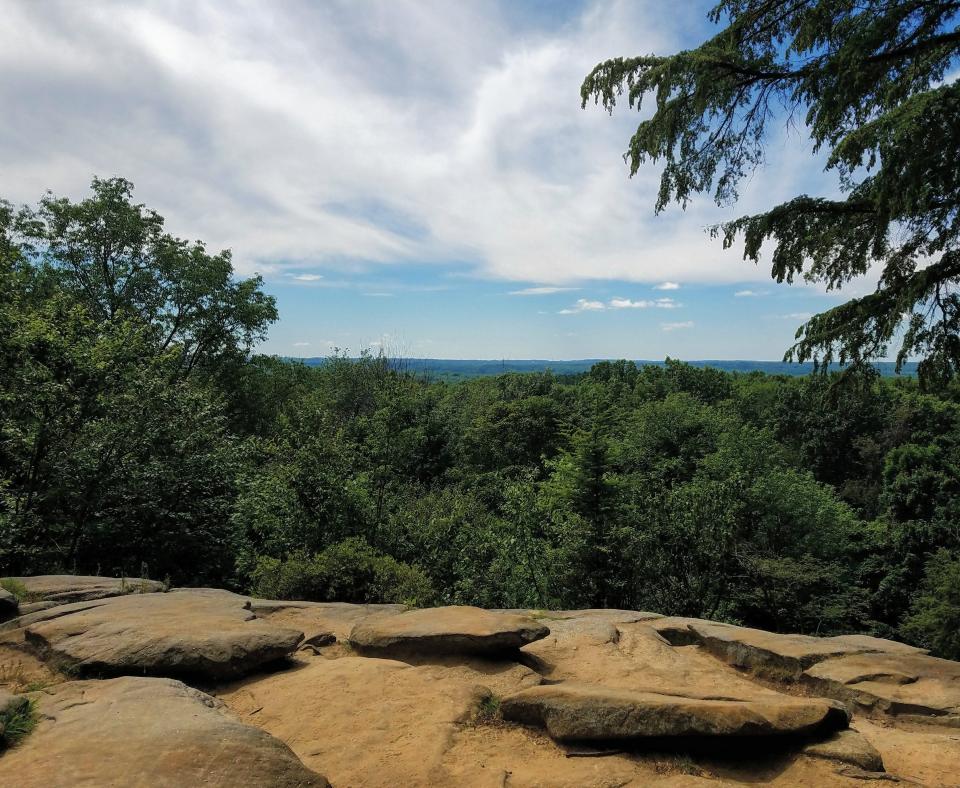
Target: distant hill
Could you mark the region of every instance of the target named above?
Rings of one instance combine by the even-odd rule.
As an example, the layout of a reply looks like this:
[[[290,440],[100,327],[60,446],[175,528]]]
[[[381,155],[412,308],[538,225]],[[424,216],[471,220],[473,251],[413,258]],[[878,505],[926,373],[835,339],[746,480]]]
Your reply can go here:
[[[397,360],[397,364],[414,373],[437,379],[452,381],[514,372],[525,373],[549,371],[559,375],[581,374],[588,371],[595,364],[606,359],[550,360],[535,359],[501,360],[450,359],[410,358]],[[757,371],[773,375],[803,376],[813,372],[813,363],[788,363],[777,361],[733,360],[693,360],[686,363],[699,367],[710,367],[726,371],[746,373]],[[896,375],[894,362],[877,362],[875,365],[883,377],[892,377]],[[297,359],[309,366],[318,366],[327,362],[325,356]],[[916,362],[907,362],[900,376],[913,377],[916,372]],[[665,362],[649,360],[634,360],[638,366],[663,366]]]

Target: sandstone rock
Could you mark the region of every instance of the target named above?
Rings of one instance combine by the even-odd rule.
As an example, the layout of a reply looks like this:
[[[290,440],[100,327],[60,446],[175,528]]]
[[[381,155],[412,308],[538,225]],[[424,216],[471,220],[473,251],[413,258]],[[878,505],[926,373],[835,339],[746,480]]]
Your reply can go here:
[[[316,635],[327,633],[334,635],[338,640],[347,641],[354,625],[371,617],[384,617],[397,614],[408,610],[407,606],[388,604],[361,604],[272,600],[267,600],[252,598],[251,609],[257,616],[277,624],[302,630],[308,639]]]
[[[218,701],[175,680],[125,677],[106,681],[68,682],[44,693],[37,693],[40,724],[21,745],[0,756],[0,784],[22,788],[61,788],[140,785],[161,788],[177,788],[194,785],[259,788],[266,785],[288,788],[327,788],[327,779],[307,769],[283,743],[260,730],[231,719]]]
[[[50,609],[50,608],[57,607],[59,603],[52,601],[39,601],[19,605],[19,615],[25,615]]]
[[[826,659],[862,653],[881,653],[901,655],[925,654],[922,649],[874,637],[859,635],[820,637],[795,634],[781,634],[704,620],[672,617],[652,621],[649,625],[674,645],[699,645],[722,660],[736,667],[775,675],[779,678],[797,678],[807,668]]]
[[[501,709],[504,719],[544,727],[552,738],[562,742],[577,741],[619,741],[647,738],[803,735],[829,732],[846,727],[849,718],[841,706],[823,700],[788,697],[751,701],[693,698],[609,688],[597,685],[563,683],[534,687],[503,699]]]
[[[52,575],[17,577],[9,578],[23,585],[32,600],[54,601],[62,604],[116,596],[125,594],[158,592],[163,590],[163,584],[157,581],[138,578],[113,578],[93,576]]]
[[[0,587],[0,621],[10,618],[17,615],[19,606],[18,599],[13,594]]]
[[[265,664],[287,656],[295,650],[303,636],[302,632],[260,621],[233,596],[179,593],[121,596],[61,606],[25,617],[34,621],[25,628],[25,641],[42,656],[70,672],[83,675],[140,675],[202,677],[216,679],[243,675]]]
[[[803,753],[812,756],[845,763],[862,769],[867,772],[884,772],[884,765],[880,753],[858,732],[851,729],[839,731],[826,740],[809,744],[803,748]]]
[[[524,616],[491,612],[476,607],[452,606],[408,611],[393,615],[372,617],[355,625],[348,640],[355,648],[386,653],[406,652],[424,654],[495,654],[511,651],[547,636],[550,631],[545,625]]]
[[[940,716],[942,722],[960,723],[960,663],[920,654],[888,654],[866,653],[825,660],[806,669],[801,677],[803,681],[820,693],[852,703],[865,712],[881,712],[898,715]]]

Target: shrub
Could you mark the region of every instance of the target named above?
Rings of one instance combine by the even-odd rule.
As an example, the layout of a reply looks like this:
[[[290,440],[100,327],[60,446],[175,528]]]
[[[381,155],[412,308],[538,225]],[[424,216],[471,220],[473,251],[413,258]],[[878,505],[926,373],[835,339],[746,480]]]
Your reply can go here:
[[[419,606],[430,604],[434,598],[434,591],[427,576],[420,570],[377,551],[361,538],[354,537],[329,546],[318,554],[296,553],[283,560],[270,557],[260,557],[252,574],[251,593],[265,598],[364,603],[400,603]]]
[[[960,659],[960,558],[944,548],[932,556],[925,569],[925,578],[919,594],[914,599],[910,616],[905,621],[901,631],[907,638],[931,649],[935,655],[950,659]]]

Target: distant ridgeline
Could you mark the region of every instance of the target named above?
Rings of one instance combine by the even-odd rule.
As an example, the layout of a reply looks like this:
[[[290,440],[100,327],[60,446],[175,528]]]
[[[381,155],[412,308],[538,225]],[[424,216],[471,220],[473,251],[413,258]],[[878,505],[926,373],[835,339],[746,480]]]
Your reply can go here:
[[[396,365],[404,370],[441,380],[459,380],[514,372],[525,373],[550,371],[558,375],[573,375],[585,373],[594,365],[606,359],[554,360],[524,359],[518,360],[492,360],[405,358],[395,360]],[[772,375],[805,376],[813,371],[813,363],[790,363],[774,361],[734,360],[693,360],[685,363],[698,367],[710,367],[729,372],[747,373],[757,371]],[[875,366],[883,377],[896,377],[895,362],[875,362]],[[321,366],[328,360],[324,356],[298,359],[309,366]],[[900,375],[911,377],[916,376],[916,362],[906,362]],[[663,366],[665,361],[635,360],[638,366]],[[841,366],[833,365],[832,369],[841,370]]]

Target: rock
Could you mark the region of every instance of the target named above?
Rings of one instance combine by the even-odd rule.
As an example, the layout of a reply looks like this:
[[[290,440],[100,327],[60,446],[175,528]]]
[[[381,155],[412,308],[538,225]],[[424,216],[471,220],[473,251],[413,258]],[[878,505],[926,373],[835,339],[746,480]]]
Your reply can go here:
[[[20,605],[19,610],[19,615],[25,615],[50,609],[50,608],[57,607],[59,603],[52,601],[39,601]]]
[[[547,636],[550,631],[548,627],[530,618],[513,614],[495,613],[474,607],[453,606],[408,611],[393,615],[372,617],[355,625],[348,641],[357,649],[388,653],[451,654],[494,654],[512,651]]]
[[[16,616],[18,613],[19,603],[17,597],[5,589],[0,588],[0,621]]]
[[[944,723],[960,724],[960,663],[923,654],[865,653],[824,660],[806,669],[801,678],[809,686],[819,693],[855,704],[861,711],[903,715],[936,716]]]
[[[833,736],[826,740],[806,745],[803,750],[804,754],[816,757],[840,762],[854,766],[868,772],[884,772],[884,765],[880,753],[858,732],[851,729],[837,731]]]
[[[253,680],[248,680],[221,691],[222,698],[243,720],[262,727],[291,746],[307,766],[320,770],[337,786],[417,786],[450,785],[441,768],[442,757],[458,727],[470,719],[480,697],[487,693],[476,686],[484,677],[469,671],[427,665],[415,667],[395,660],[350,656],[332,660],[314,659],[298,670],[281,672]]]
[[[245,606],[243,601],[224,595],[177,593],[120,596],[62,606],[25,617],[34,621],[25,628],[25,641],[41,656],[71,674],[90,676],[145,675],[217,679],[241,676],[263,665],[287,656],[295,650],[303,636],[302,632],[260,621]]]
[[[371,617],[385,617],[409,610],[406,606],[389,604],[362,604],[290,601],[282,600],[265,600],[253,598],[251,602],[251,609],[257,616],[277,624],[303,630],[308,639],[316,635],[328,633],[333,634],[338,640],[347,641],[354,625]]]
[[[823,638],[796,634],[783,634],[696,619],[675,618],[671,617],[652,621],[649,625],[673,645],[699,645],[727,663],[741,669],[748,669],[783,679],[796,679],[807,668],[826,659],[862,653],[883,653],[901,655],[913,655],[926,653],[922,649],[878,638],[859,635],[827,637]]]
[[[647,738],[755,736],[761,737],[825,733],[845,728],[849,719],[843,707],[825,700],[787,697],[758,700],[704,699],[609,688],[597,685],[561,683],[530,688],[503,699],[501,709],[504,719],[545,728],[551,737],[560,742],[614,742]]]
[[[53,575],[5,578],[0,579],[11,579],[24,586],[31,600],[36,601],[53,601],[63,604],[135,593],[149,593],[163,591],[164,585],[157,581],[138,578],[113,578],[93,576]]]
[[[39,725],[21,745],[0,756],[0,784],[22,788],[60,788],[144,785],[160,788],[179,788],[193,785],[258,788],[266,785],[290,788],[328,788],[327,779],[307,769],[285,744],[256,728],[230,718],[220,702],[175,680],[125,677],[106,681],[68,682],[38,695]]]

